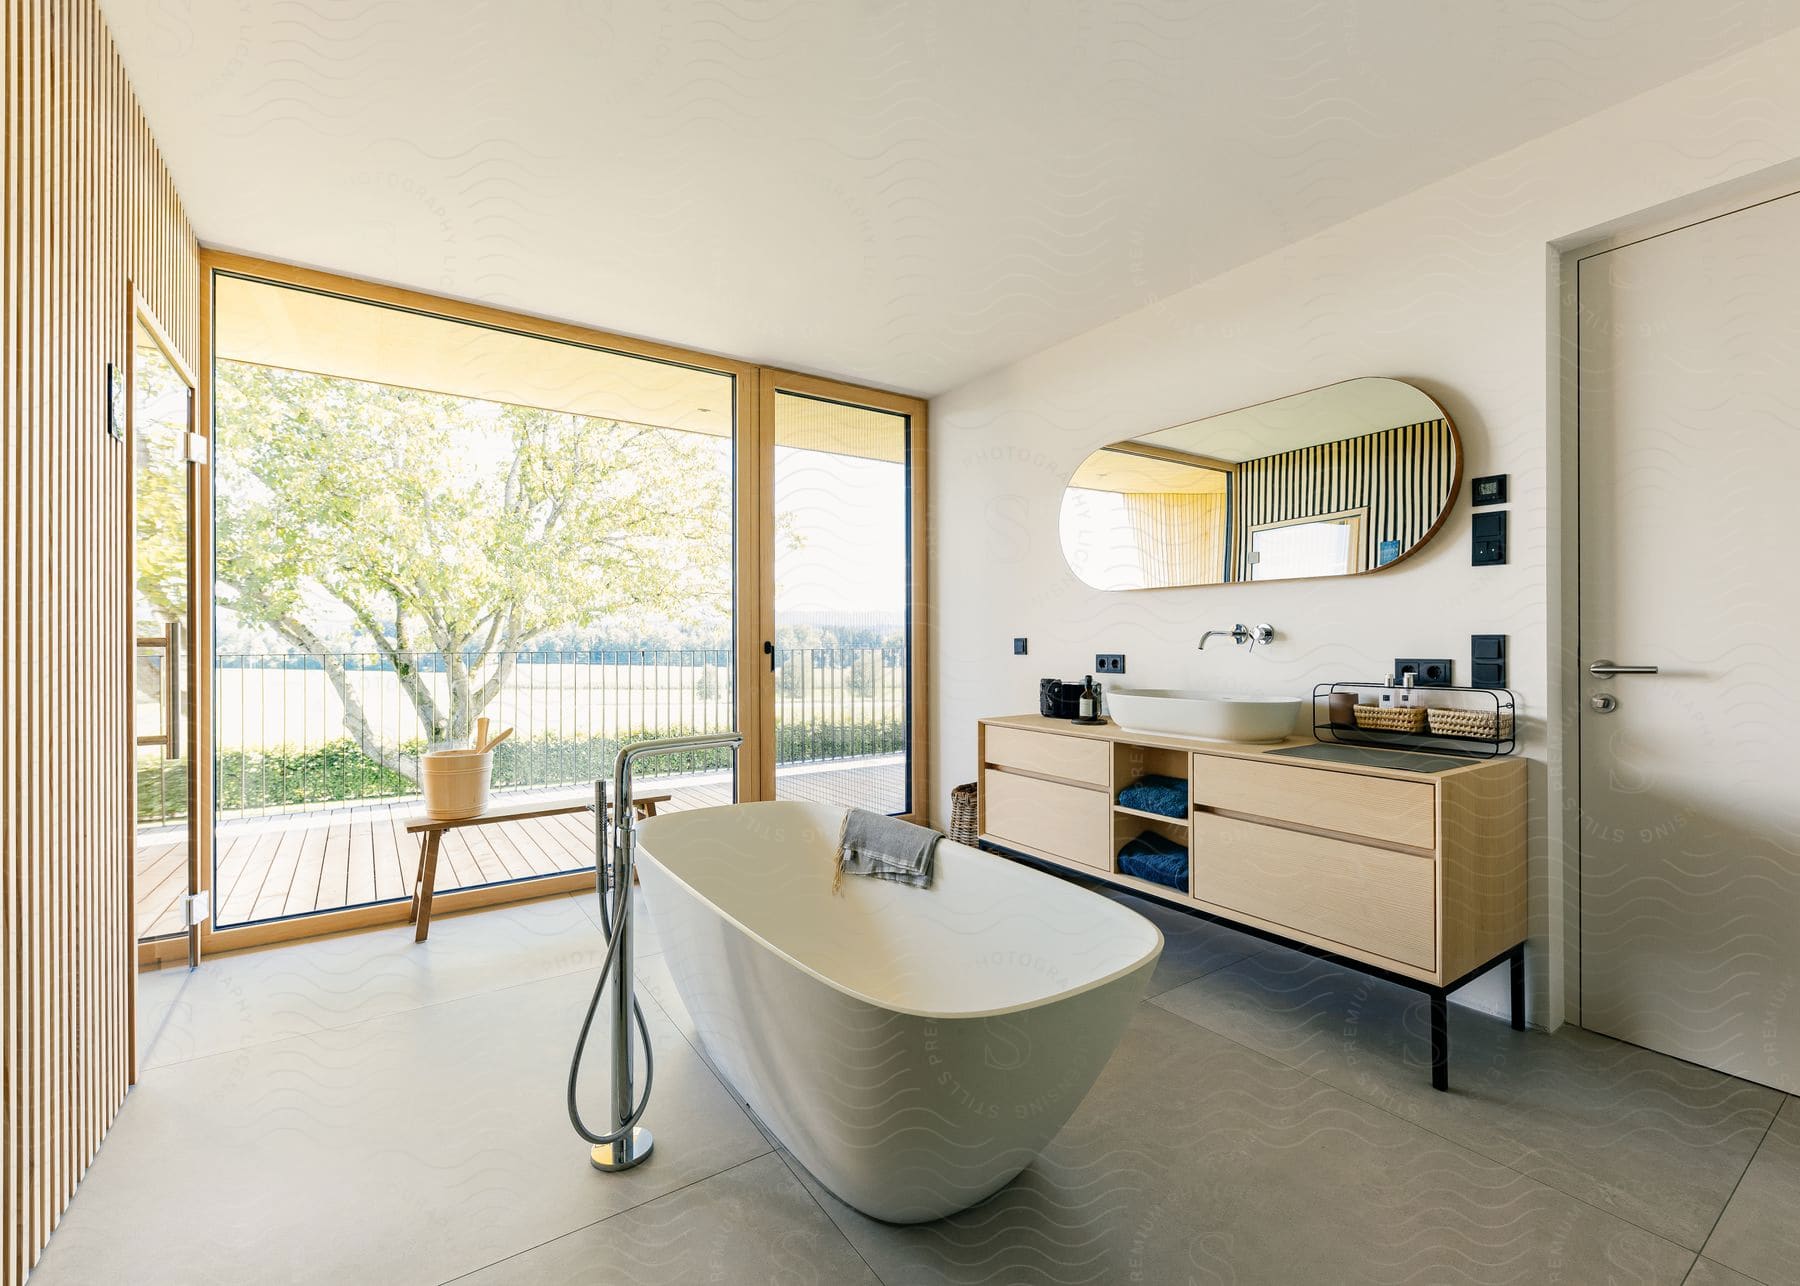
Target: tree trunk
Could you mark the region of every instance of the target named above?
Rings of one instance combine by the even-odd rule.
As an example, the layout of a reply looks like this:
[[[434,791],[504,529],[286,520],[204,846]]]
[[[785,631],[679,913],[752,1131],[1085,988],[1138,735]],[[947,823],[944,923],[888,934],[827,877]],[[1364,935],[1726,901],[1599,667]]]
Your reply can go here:
[[[469,741],[479,717],[492,703],[516,668],[517,652],[500,652],[490,673],[479,685],[458,651],[441,652],[449,691],[447,701],[441,704],[410,658],[383,647],[383,653],[425,733],[426,744]],[[374,728],[342,655],[331,650],[324,640],[302,622],[287,617],[273,626],[283,637],[319,661],[343,708],[345,731],[367,757],[419,786],[421,772],[418,756],[402,752],[398,744],[385,743]]]
[[[412,658],[418,654],[398,652],[380,633],[369,615],[350,603],[353,611],[375,637],[378,647],[424,731],[426,744],[462,744],[470,740],[480,715],[492,704],[516,669],[518,640],[507,638],[497,655],[486,648],[473,668],[464,659],[461,646],[447,635],[435,636],[433,652],[443,660],[448,699],[441,703]],[[367,758],[398,773],[415,786],[420,784],[421,771],[417,755],[403,753],[398,744],[385,744],[376,732],[342,655],[330,649],[325,640],[301,620],[282,616],[271,623],[276,632],[320,663],[343,707],[345,731]],[[474,679],[487,658],[494,657],[492,669],[480,683]]]
[[[365,755],[386,767],[390,768],[416,786],[420,784],[421,770],[417,757],[403,753],[397,745],[389,747],[382,742],[370,724],[359,695],[349,682],[349,674],[337,654],[321,652],[317,654],[343,706],[345,728]]]
[[[416,756],[404,754],[397,745],[388,746],[382,742],[370,722],[360,694],[350,681],[349,673],[341,655],[328,649],[321,638],[301,622],[288,619],[275,625],[278,632],[319,660],[343,708],[345,729],[365,756],[394,771],[416,786],[420,781],[420,767]],[[412,688],[403,682],[402,686],[423,721],[428,715],[412,697]]]

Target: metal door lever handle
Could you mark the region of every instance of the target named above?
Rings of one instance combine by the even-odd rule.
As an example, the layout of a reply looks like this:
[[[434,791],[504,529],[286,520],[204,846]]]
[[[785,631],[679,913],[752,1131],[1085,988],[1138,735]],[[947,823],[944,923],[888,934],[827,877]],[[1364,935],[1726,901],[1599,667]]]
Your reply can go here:
[[[1609,677],[1630,674],[1644,675],[1657,674],[1659,670],[1658,666],[1622,665],[1609,660],[1595,660],[1589,667],[1590,674],[1597,677]]]

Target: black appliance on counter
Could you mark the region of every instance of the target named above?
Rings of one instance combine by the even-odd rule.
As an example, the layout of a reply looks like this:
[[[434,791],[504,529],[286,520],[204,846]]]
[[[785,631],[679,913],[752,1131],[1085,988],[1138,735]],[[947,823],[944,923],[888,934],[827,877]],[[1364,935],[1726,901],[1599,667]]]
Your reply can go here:
[[[1082,681],[1065,681],[1052,678],[1040,679],[1040,714],[1046,718],[1075,719],[1080,715],[1079,701],[1083,685]]]

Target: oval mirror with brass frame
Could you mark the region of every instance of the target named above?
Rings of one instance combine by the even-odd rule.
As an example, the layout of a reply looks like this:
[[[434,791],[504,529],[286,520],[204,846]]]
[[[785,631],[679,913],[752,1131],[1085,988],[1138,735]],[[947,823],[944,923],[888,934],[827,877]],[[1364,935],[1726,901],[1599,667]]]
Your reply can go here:
[[[1060,521],[1061,547],[1072,570],[1086,585],[1110,591],[1364,574],[1393,566],[1416,552],[1442,526],[1460,487],[1463,450],[1450,416],[1424,391],[1397,379],[1364,376],[1105,445],[1082,461],[1064,491]]]

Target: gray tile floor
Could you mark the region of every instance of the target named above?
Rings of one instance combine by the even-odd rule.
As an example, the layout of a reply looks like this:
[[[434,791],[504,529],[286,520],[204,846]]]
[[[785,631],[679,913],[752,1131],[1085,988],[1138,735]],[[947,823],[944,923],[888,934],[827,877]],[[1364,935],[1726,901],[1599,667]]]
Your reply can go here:
[[[400,928],[232,957],[141,978],[142,1079],[31,1280],[36,1284],[385,1283],[1059,1283],[1535,1282],[1800,1283],[1800,1106],[1777,1093],[1578,1031],[1515,1034],[1504,1022],[1452,1007],[1452,1094],[1431,1093],[1423,1065],[1422,997],[1122,894],[1163,928],[1168,948],[1116,1058],[1042,1160],[984,1206],[930,1226],[884,1226],[840,1205],[768,1138],[698,1054],[651,928],[643,937],[642,983],[659,1060],[652,1118],[659,1146],[651,1163],[620,1177],[595,1174],[561,1113],[566,1061],[600,943],[585,899],[562,898],[443,919],[423,946]],[[606,1093],[598,1057],[584,1097],[598,1107]]]

